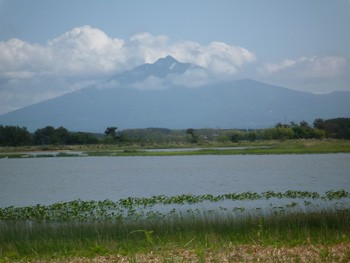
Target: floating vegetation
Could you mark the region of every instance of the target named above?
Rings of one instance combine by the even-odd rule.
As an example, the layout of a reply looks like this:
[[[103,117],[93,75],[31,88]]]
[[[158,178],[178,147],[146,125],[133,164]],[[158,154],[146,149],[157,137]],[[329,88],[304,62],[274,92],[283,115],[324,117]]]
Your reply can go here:
[[[46,206],[38,204],[34,206],[20,207],[12,207],[0,208],[0,222],[32,221],[45,222],[66,222],[75,221],[79,222],[94,221],[117,221],[119,222],[127,220],[135,221],[153,218],[161,218],[169,215],[173,215],[185,213],[189,215],[204,212],[198,209],[198,204],[208,204],[212,203],[217,204],[218,211],[229,213],[247,212],[247,207],[237,206],[232,207],[235,203],[240,201],[273,200],[293,200],[300,199],[305,207],[310,206],[313,199],[318,202],[344,199],[350,197],[349,191],[341,190],[331,190],[326,192],[322,195],[316,192],[287,190],[286,192],[278,192],[270,191],[259,193],[252,192],[234,193],[219,195],[214,195],[210,194],[200,195],[185,194],[176,196],[169,196],[161,195],[148,198],[140,197],[129,197],[115,202],[110,200],[98,201],[86,201],[78,200],[67,202],[61,202]],[[296,201],[292,201],[283,205],[279,205],[271,207],[273,212],[284,212],[288,209],[292,209],[300,206]],[[343,208],[342,202],[336,202],[332,208],[339,206]],[[223,202],[229,203],[231,207],[229,208],[222,205]],[[261,207],[256,207],[254,211],[261,211]],[[169,212],[165,207],[173,208]],[[155,206],[158,210],[152,210]],[[207,210],[208,214],[213,210]],[[178,211],[173,207],[178,207]]]

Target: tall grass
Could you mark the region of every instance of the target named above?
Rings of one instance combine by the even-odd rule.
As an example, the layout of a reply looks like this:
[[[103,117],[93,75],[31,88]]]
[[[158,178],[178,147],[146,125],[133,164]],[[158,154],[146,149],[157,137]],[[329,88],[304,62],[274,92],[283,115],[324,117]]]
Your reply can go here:
[[[273,214],[247,214],[239,216],[231,215],[224,216],[220,214],[185,215],[173,214],[163,218],[126,222],[106,221],[84,222],[32,222],[28,221],[10,222],[2,222],[0,229],[0,259],[9,261],[23,259],[82,256],[89,257],[112,254],[133,255],[140,252],[146,253],[161,249],[184,248],[199,251],[206,249],[216,249],[228,243],[240,244],[284,246],[291,246],[307,244],[334,244],[342,242],[350,242],[350,210],[342,210],[340,211],[322,211],[306,213],[300,212]]]

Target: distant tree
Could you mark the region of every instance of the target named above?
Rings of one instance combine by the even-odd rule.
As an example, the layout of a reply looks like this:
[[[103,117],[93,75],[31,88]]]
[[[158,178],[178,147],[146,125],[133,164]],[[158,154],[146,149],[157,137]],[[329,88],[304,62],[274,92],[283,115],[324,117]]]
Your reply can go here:
[[[46,145],[53,144],[53,140],[55,129],[54,127],[50,126],[46,126],[46,127],[39,129],[37,129],[34,133],[34,138],[33,136],[34,144],[39,145]]]
[[[51,144],[61,145],[70,144],[71,138],[70,132],[65,128],[61,126],[60,128],[54,129],[54,131]]]
[[[183,133],[179,130],[174,130],[163,128],[154,128],[150,128],[126,129],[122,132],[118,134],[120,142],[126,142],[149,143],[169,143],[180,142],[183,138]]]
[[[262,132],[263,134],[263,138],[265,139],[284,140],[291,139],[294,137],[294,133],[292,129],[293,128],[282,126],[275,126],[275,128],[264,129]]]
[[[39,129],[37,129],[34,133],[33,140],[35,145],[48,145],[52,144],[61,145],[70,144],[71,142],[71,138],[70,133],[66,128],[62,127],[62,126],[56,129],[54,127],[50,126],[46,126],[46,127]]]
[[[108,136],[112,137],[113,141],[114,140],[118,139],[117,132],[116,132],[118,128],[116,127],[107,127],[105,131],[105,134]]]
[[[238,143],[240,140],[244,139],[243,136],[244,138],[244,133],[240,131],[236,130],[231,131],[228,135],[229,137],[229,139],[230,141],[234,143]]]
[[[248,131],[248,136],[247,136],[249,141],[255,141],[257,138],[257,133],[254,131]]]
[[[291,123],[291,129],[293,130],[294,134],[294,138],[299,139],[308,139],[313,138],[313,130],[310,126],[306,121],[301,121],[299,124],[299,125],[295,123]]]
[[[326,134],[326,132],[324,130],[316,128],[314,128],[313,130],[312,128],[311,136],[312,134],[311,138],[320,139],[321,139],[325,138]]]
[[[310,125],[305,121],[301,121],[300,124],[301,127],[306,128],[310,128]]]
[[[324,121],[324,129],[326,133],[327,137],[335,138],[340,139],[350,139],[350,118],[337,118],[333,119],[329,119]]]
[[[30,145],[32,144],[32,138],[31,134],[27,131],[26,127],[20,128],[22,127],[14,126],[2,126],[1,124],[0,129],[0,146],[13,146],[11,147]]]
[[[191,137],[191,142],[194,143],[198,143],[198,137],[196,133],[195,129],[190,128],[186,130],[186,134],[189,134]]]
[[[324,129],[325,121],[323,120],[324,119],[318,118],[314,120],[313,125],[314,128],[323,130]]]
[[[77,145],[86,144],[96,144],[99,142],[98,138],[94,135],[90,133],[82,132],[72,132],[70,136],[70,144],[79,144]]]
[[[277,123],[275,126],[275,128],[287,128],[290,126],[287,124]]]

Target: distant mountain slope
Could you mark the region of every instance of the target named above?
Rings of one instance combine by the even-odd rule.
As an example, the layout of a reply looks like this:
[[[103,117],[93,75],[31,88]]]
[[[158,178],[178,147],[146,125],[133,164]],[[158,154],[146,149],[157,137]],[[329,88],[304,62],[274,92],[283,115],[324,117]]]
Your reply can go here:
[[[304,120],[311,122],[316,118],[350,117],[350,92],[334,92],[329,94],[319,95],[296,91],[266,84],[249,79],[227,82],[221,82],[195,88],[175,87],[160,90],[127,88],[127,84],[136,81],[141,81],[150,76],[163,78],[170,74],[176,74],[181,75],[194,65],[181,63],[171,57],[167,57],[152,64],[141,65],[132,70],[117,75],[113,80],[119,83],[116,87],[103,88],[90,87],[46,101],[0,116],[0,124],[24,126],[32,131],[50,125],[57,127],[63,126],[72,131],[86,131],[103,132],[107,126],[117,126],[121,129],[131,128],[161,127],[178,129],[211,127],[230,128],[255,128],[268,127],[285,120],[298,122]]]

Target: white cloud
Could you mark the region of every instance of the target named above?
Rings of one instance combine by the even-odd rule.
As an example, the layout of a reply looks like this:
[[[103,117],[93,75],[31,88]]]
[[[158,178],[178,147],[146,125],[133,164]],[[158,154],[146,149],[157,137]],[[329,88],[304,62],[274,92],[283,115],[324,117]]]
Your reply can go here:
[[[220,42],[213,42],[206,46],[190,41],[181,41],[170,44],[167,35],[153,36],[147,32],[135,35],[127,41],[120,39],[108,37],[103,31],[89,26],[82,26],[74,29],[52,40],[48,41],[47,45],[34,45],[15,38],[5,42],[0,42],[0,77],[5,78],[29,78],[44,75],[80,76],[85,76],[109,74],[122,71],[143,63],[152,63],[158,59],[170,54],[183,62],[188,62],[200,65],[216,73],[235,74],[240,67],[255,60],[254,54],[244,48],[230,45]]]
[[[63,75],[88,75],[104,74],[123,69],[123,67],[127,59],[124,49],[124,40],[110,38],[102,31],[85,25],[84,27],[76,28],[48,42],[47,49],[49,49],[53,59],[51,62],[53,69]]]
[[[44,75],[79,76],[86,76],[90,74],[97,75],[95,74],[107,73],[118,69],[118,66],[124,64],[126,59],[123,55],[123,40],[109,38],[102,31],[86,26],[80,28],[76,28],[48,42],[46,46],[34,45],[18,39],[12,39],[6,42],[0,42],[0,78],[29,78]]]
[[[211,75],[210,77],[217,76],[221,78],[234,76],[247,64],[255,61],[255,55],[246,49],[220,42],[213,42],[208,45],[204,45],[193,41],[179,41],[171,43],[166,35],[154,36],[148,33],[136,34],[127,40],[109,37],[101,30],[88,26],[81,26],[48,41],[46,45],[33,44],[17,39],[11,39],[7,41],[0,41],[0,103],[4,105],[0,110],[0,114],[10,109],[21,107],[85,87],[89,83],[112,76],[112,75],[144,63],[153,63],[159,58],[171,55],[180,61],[196,64],[206,68]],[[186,73],[177,83],[186,82],[190,87],[189,80],[195,86],[208,80],[208,76],[199,71]],[[150,79],[148,83],[162,85],[154,79]],[[7,93],[5,100],[3,95]]]
[[[166,79],[162,79],[154,76],[150,76],[144,80],[143,81],[130,84],[129,87],[136,89],[143,90],[159,90],[166,89],[168,81]]]
[[[144,63],[152,63],[158,59],[167,55],[169,50],[168,37],[164,35],[154,36],[148,33],[141,33],[137,34],[130,38],[130,41],[126,44],[126,48],[130,62],[135,62],[139,64]]]
[[[195,69],[190,69],[186,71],[183,75],[177,77],[171,80],[172,84],[179,86],[183,86],[193,88],[201,86],[209,83],[216,80],[213,76],[210,76],[208,71],[203,68],[193,68]]]
[[[302,57],[294,59],[286,59],[278,63],[267,63],[261,66],[257,71],[258,73],[256,78],[260,80],[297,90],[318,93],[327,93],[336,90],[349,90],[349,80],[350,69],[346,58],[341,56],[323,55],[317,55],[319,56],[307,57]]]
[[[31,78],[37,75],[38,69],[45,65],[48,57],[47,49],[44,48],[38,45],[33,45],[17,39],[11,39],[6,42],[0,42],[0,78],[17,78],[21,79],[26,78]]]
[[[196,42],[190,41],[182,41],[176,43],[171,47],[170,54],[182,61],[192,63],[203,67],[214,73],[221,74],[233,75],[237,73],[240,68],[245,64],[250,63],[255,61],[255,55],[251,52],[241,47],[237,46],[232,46],[222,42],[212,42],[207,46],[203,46]]]
[[[180,41],[170,44],[167,36],[163,35],[157,36],[153,36],[148,33],[143,33],[135,35],[131,38],[129,43],[126,43],[126,49],[131,53],[129,58],[140,62],[151,63],[155,62],[158,59],[170,55],[182,62],[190,63],[201,66],[216,74],[233,75],[237,73],[240,68],[247,64],[255,61],[255,55],[251,52],[241,47],[229,45],[221,42],[211,42],[208,46],[204,46],[197,42],[191,41]]]
[[[259,69],[260,74],[265,76],[282,75],[288,75],[289,77],[306,79],[321,78],[330,78],[337,77],[344,73],[347,63],[346,58],[338,56],[316,56],[308,58],[303,57],[296,59],[286,59],[279,63],[267,63]]]
[[[151,76],[140,82],[128,84],[128,87],[135,89],[144,90],[158,90],[167,89],[174,86],[189,88],[195,88],[207,84],[214,82],[216,79],[204,68],[197,67],[195,68],[191,68],[187,70],[184,74],[180,75],[173,74],[169,74],[164,78],[160,78],[153,76]],[[100,88],[108,88],[111,86],[108,82]],[[118,85],[119,83],[112,82],[112,85]]]

